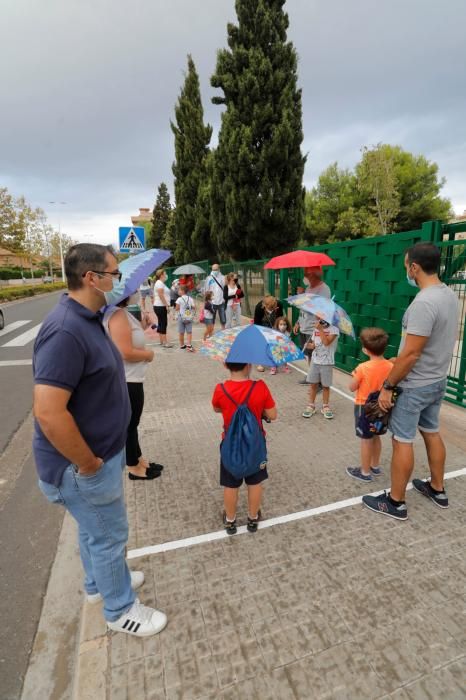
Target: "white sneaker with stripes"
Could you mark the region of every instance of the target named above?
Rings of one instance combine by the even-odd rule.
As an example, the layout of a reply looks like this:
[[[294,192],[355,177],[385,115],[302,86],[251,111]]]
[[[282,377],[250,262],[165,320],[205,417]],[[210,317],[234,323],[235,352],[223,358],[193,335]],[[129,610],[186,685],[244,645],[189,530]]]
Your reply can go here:
[[[145,579],[143,571],[130,571],[131,581],[131,586],[133,590],[138,589],[143,584]],[[94,594],[87,594],[86,599],[88,603],[93,604],[100,602],[102,599],[102,595],[98,592]]]
[[[162,631],[165,627],[167,623],[167,616],[162,612],[141,604],[137,598],[132,607],[117,620],[113,622],[107,622],[108,629],[118,632],[122,632],[139,637],[146,637],[154,635]]]

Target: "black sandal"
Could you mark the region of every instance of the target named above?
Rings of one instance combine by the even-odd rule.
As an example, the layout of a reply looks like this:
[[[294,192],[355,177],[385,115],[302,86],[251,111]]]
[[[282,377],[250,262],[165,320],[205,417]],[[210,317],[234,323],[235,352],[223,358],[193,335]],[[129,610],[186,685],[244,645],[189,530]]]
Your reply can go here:
[[[130,472],[128,472],[128,478],[131,480],[152,480],[157,478],[161,476],[161,472],[153,470],[154,471],[149,471],[149,469],[146,469],[146,475],[144,476],[139,476],[134,474]]]

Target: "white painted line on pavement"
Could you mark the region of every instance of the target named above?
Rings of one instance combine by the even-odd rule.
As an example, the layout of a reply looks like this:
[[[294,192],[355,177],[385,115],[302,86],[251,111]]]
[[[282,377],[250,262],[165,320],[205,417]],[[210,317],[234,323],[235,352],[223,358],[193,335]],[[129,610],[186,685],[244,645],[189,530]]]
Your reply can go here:
[[[339,394],[353,403],[354,403],[354,398],[350,395],[337,388],[333,386],[331,386],[332,391],[333,391]],[[288,365],[297,371],[303,374],[307,375],[307,372],[298,367],[297,367],[291,363],[287,363]]]
[[[156,554],[223,539],[228,539],[231,537],[223,530],[187,538],[139,548],[131,550],[127,552],[127,558],[132,559],[152,554]],[[363,496],[356,496],[351,498],[305,510],[268,519],[261,522],[259,526],[261,530],[270,527],[295,521],[346,508],[361,503]],[[444,478],[446,480],[459,477],[466,475],[466,468],[445,473]],[[243,534],[247,532],[246,526],[242,526],[237,529],[237,534]],[[374,496],[379,495],[381,491],[379,490],[366,495]],[[411,482],[407,485],[407,490],[411,490],[413,487]]]
[[[24,360],[16,360],[0,361],[0,367],[19,366],[25,366],[32,365],[32,359],[28,359]]]
[[[30,320],[19,320],[21,321],[16,321],[6,325],[3,330],[0,331],[0,337],[1,337],[8,334],[17,329],[31,322]]]
[[[33,340],[34,340],[37,335],[42,324],[40,323],[27,331],[1,346],[5,348],[8,347],[20,347],[24,346]]]

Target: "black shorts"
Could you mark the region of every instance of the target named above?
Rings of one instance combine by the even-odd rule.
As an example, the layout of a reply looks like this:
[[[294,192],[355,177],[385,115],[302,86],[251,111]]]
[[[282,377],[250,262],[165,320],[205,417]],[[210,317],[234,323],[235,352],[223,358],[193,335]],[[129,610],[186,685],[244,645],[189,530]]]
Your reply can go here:
[[[229,488],[238,488],[243,484],[243,479],[236,479],[225,467],[220,460],[220,485]],[[265,466],[264,468],[253,474],[244,478],[245,485],[257,485],[268,478],[267,468]]]

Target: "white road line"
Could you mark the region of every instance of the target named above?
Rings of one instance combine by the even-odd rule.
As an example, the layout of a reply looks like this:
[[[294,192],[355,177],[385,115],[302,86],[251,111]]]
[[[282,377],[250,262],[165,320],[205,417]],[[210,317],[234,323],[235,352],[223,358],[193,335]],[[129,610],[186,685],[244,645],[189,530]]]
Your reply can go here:
[[[38,324],[24,333],[19,335],[17,337],[1,346],[5,348],[8,347],[20,347],[24,346],[33,340],[34,340],[37,335],[42,324]]]
[[[16,321],[9,324],[5,326],[3,330],[0,331],[0,337],[1,337],[8,334],[17,329],[31,322],[30,320],[19,320],[21,321]]]
[[[19,366],[23,366],[32,365],[32,359],[27,359],[25,360],[16,360],[4,361],[0,361],[0,367]]]
[[[187,538],[139,548],[131,550],[127,552],[127,558],[132,559],[148,555],[170,551],[217,540],[226,539],[231,537],[223,530]],[[362,495],[306,510],[271,518],[260,523],[261,530],[269,527],[307,518],[353,506],[362,502]],[[444,476],[445,480],[460,477],[466,475],[466,468],[450,472],[448,472]],[[237,534],[243,534],[247,532],[246,526],[242,526],[238,528]],[[380,490],[365,495],[375,496],[380,494]],[[407,490],[411,490],[413,487],[411,482],[407,485]]]
[[[354,403],[354,397],[333,386],[331,386],[332,391],[333,391],[339,394],[353,403]],[[287,363],[288,365],[297,371],[303,374],[307,375],[307,372],[298,367],[291,363]]]

